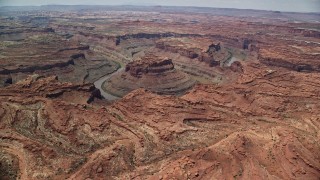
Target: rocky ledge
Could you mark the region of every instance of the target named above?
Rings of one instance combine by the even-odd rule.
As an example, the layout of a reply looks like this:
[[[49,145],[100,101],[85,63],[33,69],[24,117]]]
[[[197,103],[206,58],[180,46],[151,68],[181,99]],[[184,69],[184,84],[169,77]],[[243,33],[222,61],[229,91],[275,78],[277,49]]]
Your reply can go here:
[[[136,77],[140,77],[144,74],[151,73],[155,74],[159,73],[163,73],[174,69],[174,66],[171,59],[167,58],[165,58],[161,59],[151,55],[147,55],[141,60],[135,61],[128,64],[127,65],[125,70],[127,73],[128,71],[130,75]]]
[[[37,74],[34,74],[23,80],[4,88],[0,89],[1,95],[7,97],[18,97],[22,95],[28,98],[32,98],[35,96],[51,99],[56,99],[68,102],[80,104],[86,104],[92,102],[96,98],[100,99],[102,98],[99,90],[95,88],[92,84],[82,84],[62,83],[58,81],[58,77],[56,76],[45,77]]]

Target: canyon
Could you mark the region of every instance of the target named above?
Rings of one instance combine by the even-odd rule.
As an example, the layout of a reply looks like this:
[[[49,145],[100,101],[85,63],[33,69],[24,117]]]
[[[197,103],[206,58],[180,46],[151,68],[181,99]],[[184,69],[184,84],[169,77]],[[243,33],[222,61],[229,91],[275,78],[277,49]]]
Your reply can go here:
[[[152,92],[160,94],[177,95],[182,94],[188,90],[195,84],[195,80],[194,80],[186,74],[180,71],[175,69],[174,65],[171,59],[164,57],[159,57],[149,54],[138,60],[134,60],[134,61],[127,64],[123,72],[117,75],[110,78],[109,81],[103,84],[103,90],[119,97],[123,97],[130,92],[136,89],[143,88]]]
[[[97,6],[60,6],[52,5],[35,7],[0,7],[0,179],[203,179],[319,179],[320,175],[320,29],[320,13],[297,13],[249,10],[185,7]]]

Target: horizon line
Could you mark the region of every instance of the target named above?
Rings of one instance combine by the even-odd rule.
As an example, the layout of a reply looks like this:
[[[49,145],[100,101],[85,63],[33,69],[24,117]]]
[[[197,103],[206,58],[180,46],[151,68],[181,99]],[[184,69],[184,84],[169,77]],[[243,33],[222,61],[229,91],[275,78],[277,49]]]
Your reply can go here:
[[[143,7],[178,7],[197,8],[203,8],[222,9],[226,9],[245,10],[263,11],[274,12],[295,13],[311,13],[320,14],[320,11],[289,11],[265,9],[259,9],[241,8],[225,7],[201,6],[184,6],[166,5],[136,5],[128,4],[116,5],[98,4],[72,4],[74,5],[68,4],[45,4],[41,5],[0,5],[0,8],[11,7],[34,7],[53,6],[110,6],[115,7],[120,6],[124,6]]]

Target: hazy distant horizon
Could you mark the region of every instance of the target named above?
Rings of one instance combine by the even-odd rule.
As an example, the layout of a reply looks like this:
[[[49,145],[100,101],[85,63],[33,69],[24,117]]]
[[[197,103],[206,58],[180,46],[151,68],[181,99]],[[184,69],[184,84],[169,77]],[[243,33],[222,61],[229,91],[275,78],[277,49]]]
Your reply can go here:
[[[22,0],[0,0],[0,6],[30,6],[53,5],[117,5],[156,6],[158,5],[163,6],[186,6],[201,7],[224,8],[249,9],[264,10],[280,11],[293,12],[315,12],[320,13],[320,0],[270,0],[266,1],[256,0],[192,0],[177,0],[173,1],[167,0],[162,0],[161,2],[153,0],[120,0],[116,1],[106,0],[70,0],[67,2],[64,0],[41,0],[43,1],[35,0],[30,0],[26,1]]]

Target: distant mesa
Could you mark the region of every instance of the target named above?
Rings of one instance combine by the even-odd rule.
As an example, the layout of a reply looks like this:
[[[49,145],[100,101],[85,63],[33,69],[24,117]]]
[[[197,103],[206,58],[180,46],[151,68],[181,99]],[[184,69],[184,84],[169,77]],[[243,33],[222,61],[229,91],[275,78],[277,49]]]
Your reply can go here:
[[[156,56],[152,54],[148,54],[140,59],[127,64],[124,71],[113,76],[109,80],[105,81],[103,85],[103,89],[110,94],[115,95],[121,97],[134,90],[139,88],[143,88],[159,94],[180,95],[184,93],[188,90],[194,85],[196,81],[191,78],[186,74],[176,69],[173,64],[171,59],[164,57]]]

